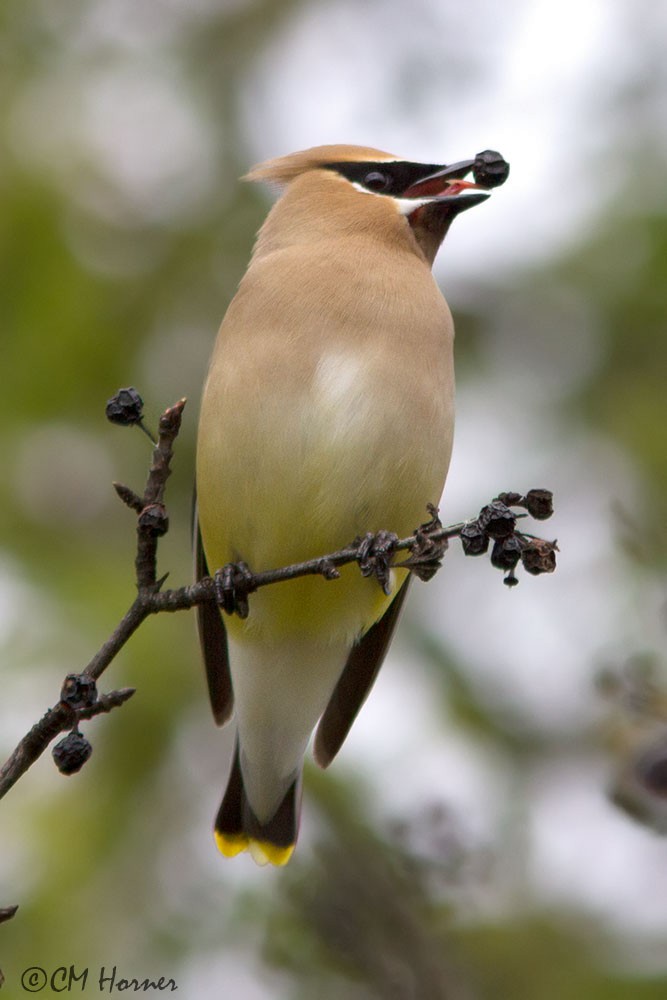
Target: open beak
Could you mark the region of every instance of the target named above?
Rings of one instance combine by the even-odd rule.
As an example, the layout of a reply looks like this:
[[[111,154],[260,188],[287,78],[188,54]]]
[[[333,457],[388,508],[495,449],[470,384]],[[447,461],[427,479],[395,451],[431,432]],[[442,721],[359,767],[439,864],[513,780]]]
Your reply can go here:
[[[439,202],[457,202],[458,210],[478,204],[485,200],[490,194],[489,190],[480,184],[464,180],[465,175],[471,171],[475,165],[475,160],[464,160],[453,164],[444,166],[433,173],[415,183],[403,193],[402,198],[407,199],[414,199],[421,204]]]
[[[426,166],[427,173],[402,192],[398,203],[402,214],[406,217],[419,246],[428,263],[432,266],[439,247],[453,219],[461,212],[486,200],[489,196],[491,189],[504,183],[509,173],[509,165],[499,153],[493,150],[486,150],[477,154],[475,158],[437,167]],[[465,180],[465,175],[473,173],[474,182]]]

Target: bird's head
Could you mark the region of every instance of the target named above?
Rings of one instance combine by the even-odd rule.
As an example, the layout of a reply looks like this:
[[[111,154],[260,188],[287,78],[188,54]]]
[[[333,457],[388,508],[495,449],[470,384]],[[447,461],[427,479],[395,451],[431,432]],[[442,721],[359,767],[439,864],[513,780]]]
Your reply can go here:
[[[428,263],[432,264],[438,249],[454,217],[462,211],[488,199],[490,188],[503,184],[509,173],[509,166],[497,152],[487,150],[474,158],[449,164],[427,164],[401,159],[394,155],[371,148],[345,145],[328,145],[313,148],[268,161],[253,168],[245,179],[256,181],[266,181],[287,189],[293,222],[300,227],[310,222],[316,231],[324,219],[335,220],[349,228],[351,218],[363,229],[375,225],[383,232],[410,232]],[[464,179],[472,171],[474,181]]]

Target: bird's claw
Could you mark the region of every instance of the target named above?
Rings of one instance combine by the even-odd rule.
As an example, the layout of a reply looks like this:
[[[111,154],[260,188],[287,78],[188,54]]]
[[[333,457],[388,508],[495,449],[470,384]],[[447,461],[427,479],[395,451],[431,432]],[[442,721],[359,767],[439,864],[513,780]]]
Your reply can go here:
[[[391,532],[380,531],[374,534],[369,532],[358,542],[357,559],[363,577],[375,576],[386,595],[391,594],[391,562],[399,536]]]
[[[436,537],[442,528],[438,510],[434,505],[428,503],[427,508],[431,516],[431,520],[421,525],[414,533],[414,541],[411,546],[409,557],[397,565],[410,569],[412,573],[424,581],[430,580],[441,566],[442,559],[448,547],[448,541],[446,537]]]
[[[229,614],[236,614],[243,619],[247,618],[249,611],[248,596],[255,589],[253,576],[247,564],[243,562],[227,564],[215,572],[214,577],[215,592],[218,605]]]

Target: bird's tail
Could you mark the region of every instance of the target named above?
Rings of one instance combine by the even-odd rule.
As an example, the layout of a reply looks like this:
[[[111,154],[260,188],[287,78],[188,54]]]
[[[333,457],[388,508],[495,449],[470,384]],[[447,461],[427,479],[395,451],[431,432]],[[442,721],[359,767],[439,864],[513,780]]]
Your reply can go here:
[[[299,779],[292,783],[274,814],[268,822],[262,824],[255,816],[246,796],[240,764],[238,739],[226,792],[216,818],[214,832],[217,847],[224,856],[232,857],[245,850],[249,850],[254,860],[261,865],[268,863],[278,866],[286,865],[295,847],[298,831],[300,807]]]

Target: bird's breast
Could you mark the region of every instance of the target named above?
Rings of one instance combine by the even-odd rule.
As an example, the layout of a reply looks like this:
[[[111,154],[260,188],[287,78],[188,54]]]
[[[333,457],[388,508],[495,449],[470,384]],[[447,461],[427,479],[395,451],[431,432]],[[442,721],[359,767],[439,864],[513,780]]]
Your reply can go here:
[[[328,553],[348,544],[355,536],[384,529],[407,535],[427,518],[426,504],[439,502],[450,457],[453,423],[452,332],[448,309],[437,292],[431,313],[417,312],[401,303],[402,318],[386,305],[391,296],[375,297],[376,304],[338,302],[334,322],[332,309],[307,307],[296,318],[274,298],[273,309],[261,310],[250,319],[248,310],[231,307],[221,331],[203,398],[198,447],[198,498],[201,526],[210,567],[243,558],[254,569],[268,569]],[[341,617],[343,605],[357,604],[344,627],[355,635],[369,618],[382,612],[384,599],[376,583],[347,576],[346,596],[339,584],[310,579],[270,588],[276,594],[262,599],[270,614],[283,620],[317,604],[317,615]]]

